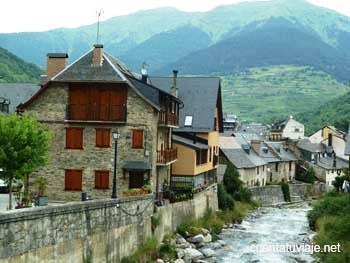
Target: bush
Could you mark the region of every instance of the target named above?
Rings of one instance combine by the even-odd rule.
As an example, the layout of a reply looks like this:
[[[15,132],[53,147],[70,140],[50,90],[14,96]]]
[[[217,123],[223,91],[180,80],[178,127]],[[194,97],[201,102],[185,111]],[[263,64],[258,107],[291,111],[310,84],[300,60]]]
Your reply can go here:
[[[156,238],[152,237],[145,241],[137,250],[133,255],[126,257],[123,258],[121,262],[124,263],[143,263],[154,262],[158,257],[158,242]]]
[[[335,197],[333,192],[332,194],[325,195],[324,198],[314,204],[313,208],[307,215],[309,223],[311,229],[315,230],[316,228],[316,224],[317,220],[324,216],[328,216],[332,215],[334,216],[343,215],[349,211],[350,211],[350,195],[348,194],[337,194]]]
[[[285,182],[282,182],[281,185],[281,187],[283,194],[285,202],[290,202],[291,200],[289,186],[289,184]]]
[[[302,181],[306,183],[314,183],[315,181],[315,170],[311,167],[306,171],[304,172],[299,175],[296,176],[296,179],[300,181]]]
[[[222,210],[233,210],[234,208],[234,201],[231,195],[228,194],[224,186],[225,185],[219,184],[218,187],[218,200],[219,208]]]
[[[251,191],[247,188],[243,187],[241,187],[237,193],[235,195],[235,200],[243,202],[250,203],[252,202],[252,195]]]
[[[162,244],[159,249],[159,255],[162,259],[169,260],[175,260],[177,257],[177,253],[175,245],[168,243],[164,243],[166,244]]]

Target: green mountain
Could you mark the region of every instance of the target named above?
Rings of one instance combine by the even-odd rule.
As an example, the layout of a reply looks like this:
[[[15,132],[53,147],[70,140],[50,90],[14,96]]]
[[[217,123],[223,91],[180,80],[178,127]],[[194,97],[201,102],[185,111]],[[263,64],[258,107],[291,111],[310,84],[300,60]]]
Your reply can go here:
[[[301,113],[297,115],[298,120],[299,120],[305,124],[305,129],[307,134],[309,135],[318,130],[325,125],[333,125],[339,129],[343,131],[347,132],[349,127],[350,121],[350,92],[342,95],[307,111]]]
[[[319,107],[331,99],[342,95],[350,91],[350,87],[339,82],[328,74],[310,67],[304,66],[282,65],[266,67],[254,68],[236,74],[223,77],[222,90],[224,109],[225,113],[233,113],[239,116],[242,120],[251,121],[259,121],[267,123],[272,123],[281,118],[292,115],[300,115],[297,113],[303,113]],[[303,119],[306,126],[310,124],[312,113]]]
[[[34,83],[39,81],[39,78],[43,71],[37,66],[33,64],[28,63],[21,59],[4,49],[0,47],[0,83],[3,82],[32,82]]]
[[[129,15],[112,18],[101,23],[101,41],[113,56],[121,56],[127,64],[137,65],[137,71],[142,62],[146,61],[150,66],[150,70],[161,68],[173,63],[173,57],[164,54],[176,54],[177,60],[205,48],[207,44],[214,45],[248,31],[246,27],[260,27],[263,21],[268,21],[273,18],[282,18],[303,28],[313,36],[310,40],[317,38],[326,45],[331,47],[345,57],[350,56],[349,44],[347,40],[350,35],[350,19],[333,11],[315,6],[303,0],[272,0],[270,1],[244,2],[239,4],[218,7],[210,11],[202,13],[188,13],[172,8],[164,8],[142,11]],[[71,29],[62,28],[45,32],[39,32],[4,34],[0,34],[0,45],[27,61],[33,62],[43,67],[45,66],[45,55],[49,52],[69,52],[71,61],[79,57],[96,42],[96,24]],[[179,42],[184,34],[180,29],[185,27],[195,29],[200,37],[199,45],[193,45],[192,41],[185,40],[179,45],[173,41]],[[267,54],[271,57],[278,57],[272,50]],[[182,52],[174,52],[174,48],[178,49]],[[210,41],[205,40],[205,36],[209,37]],[[212,64],[211,60],[205,64]],[[159,44],[155,39],[160,39]]]

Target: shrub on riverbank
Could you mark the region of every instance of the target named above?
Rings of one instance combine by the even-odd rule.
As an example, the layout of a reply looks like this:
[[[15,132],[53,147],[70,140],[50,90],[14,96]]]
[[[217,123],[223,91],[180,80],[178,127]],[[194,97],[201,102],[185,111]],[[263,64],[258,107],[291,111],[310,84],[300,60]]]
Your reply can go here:
[[[289,184],[285,182],[281,182],[281,190],[282,190],[285,202],[290,202],[291,200],[290,193]]]
[[[332,192],[325,195],[322,199],[315,203],[314,207],[308,214],[309,224],[312,229],[317,230],[317,234],[314,239],[315,243],[321,246],[322,249],[324,245],[335,245],[340,244],[341,253],[317,253],[317,257],[324,263],[341,263],[346,262],[346,256],[349,256],[350,246],[350,194],[341,194],[334,192]]]
[[[223,184],[219,184],[218,187],[218,204],[220,209],[223,210],[233,210],[234,208],[234,201],[231,195],[228,194],[224,185]]]
[[[309,183],[313,184],[315,181],[315,169],[314,171],[313,167],[309,167],[307,170],[307,171],[300,173],[302,174],[297,174],[295,178],[300,181],[307,183]]]

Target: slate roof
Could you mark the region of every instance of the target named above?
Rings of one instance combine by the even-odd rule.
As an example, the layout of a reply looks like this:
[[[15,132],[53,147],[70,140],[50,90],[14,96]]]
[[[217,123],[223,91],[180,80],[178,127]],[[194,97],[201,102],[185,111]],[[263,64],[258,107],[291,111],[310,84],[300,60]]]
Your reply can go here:
[[[145,83],[138,79],[136,75],[131,72],[123,63],[107,53],[108,52],[103,51],[103,61],[102,66],[92,66],[93,49],[68,66],[49,81],[54,82],[122,82],[126,83],[131,87],[146,101],[159,111],[160,109],[159,93],[162,93],[170,97],[181,104],[181,101],[169,93],[152,85]],[[25,107],[29,101],[27,101],[24,105],[20,105],[19,107]],[[41,90],[45,89],[46,83]]]
[[[10,100],[9,113],[11,113],[15,112],[16,108],[17,105],[26,101],[36,92],[41,88],[38,84],[26,83],[0,83],[0,97],[3,97]]]
[[[349,165],[348,162],[338,157],[336,157],[336,167],[333,166],[334,158],[335,157],[330,156],[326,156],[325,158],[324,156],[318,159],[316,164],[321,167],[328,170],[335,169],[339,169],[348,168]]]
[[[276,154],[280,161],[297,161],[297,159],[292,152],[288,149],[284,147],[283,143],[279,142],[266,142],[265,144],[272,150],[273,150],[275,154]]]
[[[313,143],[307,138],[306,138],[298,141],[297,146],[299,148],[309,152],[314,153],[324,152],[326,149],[325,145],[321,143]]]
[[[239,169],[244,168],[252,168],[260,166],[267,164],[264,160],[257,155],[250,147],[249,145],[245,144],[240,144],[240,143],[237,137],[220,136],[219,140],[220,144],[220,149],[226,157],[233,165]],[[246,147],[249,146],[249,154],[243,149]]]
[[[242,149],[229,149],[221,148],[222,151],[226,157],[236,168],[241,169],[254,168],[260,166],[267,164],[252,151],[248,154]]]
[[[343,154],[347,155],[350,155],[350,125],[349,127],[348,134],[347,133],[345,140],[346,140],[345,153]]]
[[[218,96],[221,96],[220,85],[220,79],[215,77],[177,77],[178,98],[184,103],[184,107],[180,109],[179,124],[179,129],[176,131],[187,132],[209,132],[214,130],[215,108],[216,110]],[[150,82],[155,86],[169,93],[173,83],[173,77],[150,77]],[[192,126],[185,126],[185,116],[193,116]]]
[[[195,144],[194,141],[188,138],[185,138],[181,136],[173,134],[172,136],[172,140],[177,143],[190,147],[194,149],[199,149],[197,150],[204,149],[208,149],[208,144],[207,144],[200,142],[197,141]]]

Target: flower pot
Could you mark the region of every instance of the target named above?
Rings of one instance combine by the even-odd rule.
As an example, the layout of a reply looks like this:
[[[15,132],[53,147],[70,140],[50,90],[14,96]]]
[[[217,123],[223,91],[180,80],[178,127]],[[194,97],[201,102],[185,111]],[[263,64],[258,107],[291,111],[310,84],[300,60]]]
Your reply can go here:
[[[35,197],[35,205],[38,206],[44,206],[48,205],[48,197],[46,196],[39,196]]]

